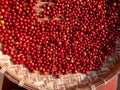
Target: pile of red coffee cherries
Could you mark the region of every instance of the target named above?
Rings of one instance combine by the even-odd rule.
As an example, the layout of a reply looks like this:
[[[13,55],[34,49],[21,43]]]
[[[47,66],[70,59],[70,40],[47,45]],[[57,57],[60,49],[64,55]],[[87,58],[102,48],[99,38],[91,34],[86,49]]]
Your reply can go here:
[[[103,62],[105,61],[106,57],[110,55],[114,51],[116,46],[115,41],[120,38],[120,19],[119,15],[120,11],[120,2],[115,0],[44,0],[41,2],[50,2],[39,7],[44,9],[44,11],[36,15],[37,11],[33,8],[37,5],[37,0],[1,0],[0,5],[0,41],[2,44],[2,51],[6,54],[10,55],[12,61],[16,64],[23,64],[31,71],[39,71],[45,74],[50,74],[60,76],[60,74],[76,73],[78,72],[87,73],[92,70],[98,70]],[[46,18],[46,17],[50,18],[46,21],[40,22],[37,18]],[[54,19],[58,17],[60,19]]]

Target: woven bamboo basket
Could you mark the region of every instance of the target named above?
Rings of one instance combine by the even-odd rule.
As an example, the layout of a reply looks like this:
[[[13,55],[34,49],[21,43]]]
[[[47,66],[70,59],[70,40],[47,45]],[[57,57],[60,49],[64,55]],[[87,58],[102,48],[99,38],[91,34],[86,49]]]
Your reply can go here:
[[[24,65],[16,65],[11,61],[9,56],[7,55],[5,55],[0,51],[0,69],[0,73],[4,74],[8,79],[16,84],[29,90],[94,90],[99,87],[106,84],[108,82],[117,74],[119,73],[120,69],[120,40],[117,40],[116,42],[117,44],[115,52],[110,56],[107,59],[102,65],[100,69],[101,70],[95,71],[89,71],[91,72],[87,75],[80,73],[75,74],[61,75],[61,77],[59,78],[55,78],[51,75],[42,75],[38,73],[40,72],[35,72],[33,73],[28,70]],[[1,51],[1,45],[0,43],[0,48]]]

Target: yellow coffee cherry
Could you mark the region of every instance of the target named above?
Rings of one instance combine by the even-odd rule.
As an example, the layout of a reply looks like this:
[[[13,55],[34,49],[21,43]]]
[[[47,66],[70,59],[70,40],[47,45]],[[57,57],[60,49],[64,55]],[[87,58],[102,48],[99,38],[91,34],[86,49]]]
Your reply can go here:
[[[0,22],[3,26],[5,23],[5,21],[4,20],[0,20]]]
[[[116,3],[114,3],[114,6],[116,6]]]
[[[2,17],[4,16],[0,16],[0,19],[4,18]]]
[[[4,13],[5,11],[5,9],[0,10]]]
[[[50,10],[50,7],[48,5],[47,10]]]

